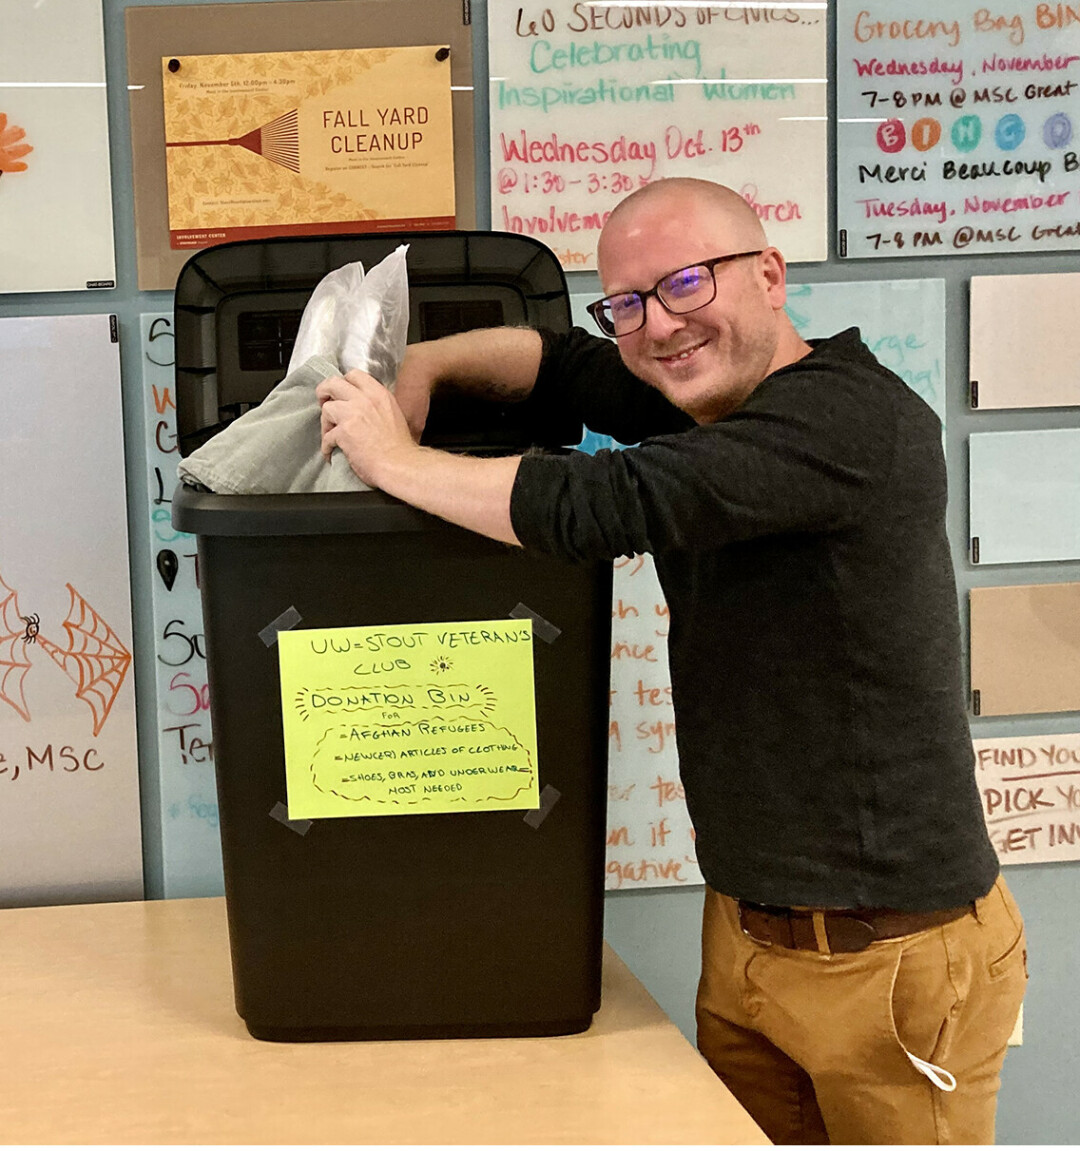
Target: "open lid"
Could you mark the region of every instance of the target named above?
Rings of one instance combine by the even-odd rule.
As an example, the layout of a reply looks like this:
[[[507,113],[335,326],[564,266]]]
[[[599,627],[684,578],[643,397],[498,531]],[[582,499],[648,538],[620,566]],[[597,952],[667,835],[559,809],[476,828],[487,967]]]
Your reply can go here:
[[[532,237],[502,232],[453,231],[344,236],[281,237],[225,244],[199,251],[183,266],[175,288],[176,394],[179,451],[185,457],[265,397],[285,375],[303,310],[317,283],[330,271],[359,259],[368,270],[406,242],[410,309],[408,343],[428,340],[470,329],[506,325],[528,325],[565,333],[571,326],[570,307],[563,270],[552,251]],[[496,403],[463,396],[435,395],[422,443],[445,449],[492,455],[579,443],[584,432],[580,421],[533,396],[520,403]]]

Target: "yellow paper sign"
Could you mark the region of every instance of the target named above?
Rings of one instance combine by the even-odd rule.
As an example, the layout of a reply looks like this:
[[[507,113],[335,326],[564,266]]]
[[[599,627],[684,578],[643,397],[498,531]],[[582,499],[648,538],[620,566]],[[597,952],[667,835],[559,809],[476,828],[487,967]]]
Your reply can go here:
[[[340,234],[453,228],[455,218],[454,163],[449,53],[443,45],[382,48],[162,57],[170,243],[174,249],[196,248],[222,242],[285,235]]]
[[[531,620],[505,620],[283,631],[278,635],[289,817],[295,819],[539,808]]]

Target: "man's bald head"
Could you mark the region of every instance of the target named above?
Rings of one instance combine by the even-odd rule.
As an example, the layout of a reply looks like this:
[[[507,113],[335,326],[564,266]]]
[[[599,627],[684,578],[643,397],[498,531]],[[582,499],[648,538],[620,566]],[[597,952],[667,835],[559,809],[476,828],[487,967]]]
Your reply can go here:
[[[730,250],[761,250],[768,246],[766,235],[754,209],[735,191],[721,184],[694,178],[668,178],[649,183],[620,201],[608,217],[598,242],[598,261],[603,264],[605,249],[634,230],[635,221],[656,209],[669,210],[676,216],[689,208],[708,213],[730,238]]]
[[[638,297],[640,326],[619,334],[618,351],[627,367],[700,423],[713,422],[737,408],[769,373],[809,352],[785,313],[786,269],[781,253],[769,244],[755,211],[734,190],[702,179],[674,178],[649,183],[619,203],[605,223],[598,246],[598,272],[606,296]],[[686,292],[709,280],[690,308]],[[678,281],[664,289],[662,282]],[[680,272],[693,273],[678,280]]]

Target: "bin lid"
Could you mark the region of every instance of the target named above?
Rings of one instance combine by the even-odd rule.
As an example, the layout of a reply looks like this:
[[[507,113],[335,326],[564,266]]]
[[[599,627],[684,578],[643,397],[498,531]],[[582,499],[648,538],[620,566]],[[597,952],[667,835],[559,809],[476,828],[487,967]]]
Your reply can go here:
[[[175,490],[171,503],[171,522],[176,529],[200,536],[234,536],[363,535],[373,533],[402,533],[433,532],[473,536],[465,530],[414,508],[380,491],[239,495],[212,493],[181,482]]]
[[[303,309],[318,282],[332,270],[359,259],[369,269],[403,243],[408,244],[409,343],[482,327],[520,324],[568,332],[571,318],[565,275],[553,251],[532,237],[503,232],[453,231],[290,237],[234,242],[198,251],[184,266],[177,281],[174,302],[177,425],[179,453],[185,457],[265,397],[285,375]],[[532,395],[521,403],[487,402],[466,396],[434,396],[423,444],[484,455],[579,444],[583,425],[553,403]]]

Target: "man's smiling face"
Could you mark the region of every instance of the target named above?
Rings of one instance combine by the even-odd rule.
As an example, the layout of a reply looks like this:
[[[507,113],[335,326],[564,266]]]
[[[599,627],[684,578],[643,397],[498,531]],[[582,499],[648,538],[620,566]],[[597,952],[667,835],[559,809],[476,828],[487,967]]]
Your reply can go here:
[[[656,388],[699,423],[711,423],[739,407],[773,367],[780,339],[776,313],[784,304],[784,264],[775,249],[769,248],[752,210],[730,212],[683,188],[673,188],[634,201],[615,214],[604,228],[598,250],[598,265],[604,292],[608,295],[634,290],[645,291],[671,271],[719,256],[759,248],[766,251],[715,266],[716,296],[712,302],[692,312],[672,316],[654,296],[646,301],[646,322],[641,329],[616,340],[624,363],[634,374]]]

